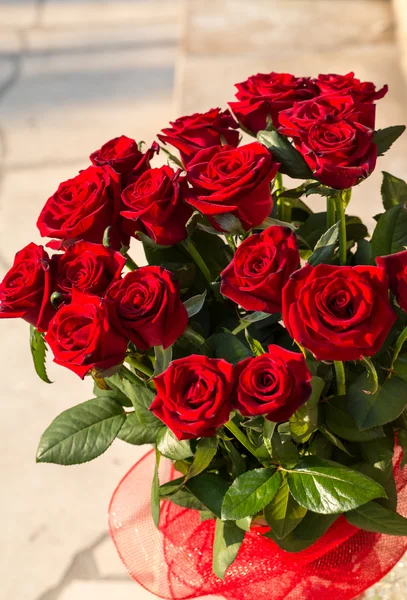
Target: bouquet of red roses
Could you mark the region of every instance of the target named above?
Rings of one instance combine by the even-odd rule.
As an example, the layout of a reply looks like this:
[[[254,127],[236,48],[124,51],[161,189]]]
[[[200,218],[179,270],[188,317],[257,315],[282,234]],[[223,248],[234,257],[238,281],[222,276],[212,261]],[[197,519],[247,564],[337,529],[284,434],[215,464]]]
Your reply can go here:
[[[94,398],[67,410],[54,420],[40,439],[37,461],[70,465],[92,460],[107,450],[116,437],[133,445],[154,444],[156,461],[151,494],[152,520],[160,527],[160,504],[198,511],[214,532],[213,571],[221,579],[234,561],[245,538],[254,532],[285,552],[304,552],[341,521],[368,532],[407,537],[407,519],[398,512],[400,447],[407,452],[407,183],[385,171],[382,187],[383,208],[371,237],[359,217],[347,214],[353,186],[362,184],[375,168],[376,161],[404,131],[404,125],[375,131],[375,102],[388,91],[348,76],[321,75],[316,79],[275,73],[253,76],[238,86],[237,101],[229,103],[234,114],[218,109],[178,119],[158,135],[169,164],[154,168],[152,161],[161,148],[156,141],[147,149],[124,135],[110,141],[90,156],[92,164],[63,184],[46,202],[36,223],[42,236],[51,238],[45,248],[32,243],[17,253],[12,267],[0,285],[0,318],[20,317],[31,323],[31,349],[37,374],[49,384],[44,362],[48,346],[56,363],[94,380]],[[148,265],[139,267],[129,254],[131,238],[143,246]],[[160,457],[171,459],[175,472],[166,483],[159,480]],[[313,195],[326,197],[326,212],[315,213],[304,200]],[[258,139],[244,144],[240,130]],[[177,158],[166,149],[169,144],[180,152]]]

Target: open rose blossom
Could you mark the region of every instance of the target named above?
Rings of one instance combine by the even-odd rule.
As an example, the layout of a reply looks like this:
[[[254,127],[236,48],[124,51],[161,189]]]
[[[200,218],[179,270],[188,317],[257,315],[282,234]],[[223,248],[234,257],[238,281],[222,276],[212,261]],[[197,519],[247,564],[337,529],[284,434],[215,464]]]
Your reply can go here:
[[[407,312],[407,250],[390,255],[376,258],[377,265],[385,270],[389,278],[390,288],[394,294],[400,307]]]
[[[53,260],[56,272],[56,285],[59,291],[66,296],[70,297],[74,287],[83,292],[96,294],[100,296],[104,294],[111,283],[119,279],[126,260],[121,254],[100,244],[94,244],[87,242],[79,242],[71,244],[63,255],[54,255]]]
[[[279,132],[293,138],[296,148],[300,152],[318,180],[325,185],[340,189],[350,188],[371,174],[376,165],[377,147],[373,140],[375,124],[375,104],[356,103],[350,95],[343,96],[336,93],[300,103],[296,103],[293,108],[279,114],[280,127]]]
[[[173,245],[185,239],[187,234],[185,225],[194,210],[184,201],[188,191],[188,185],[185,177],[180,177],[180,172],[175,172],[169,165],[158,168],[149,169],[122,192],[122,200],[126,210],[121,210],[121,214],[126,220],[125,228],[133,235],[136,231],[141,231],[153,239],[155,243],[162,245]]]
[[[268,74],[259,74],[249,77],[246,81],[236,84],[238,91],[235,96],[239,101],[230,102],[229,105],[240,123],[248,130],[255,134],[259,131],[266,129],[269,118],[277,127],[279,112],[292,107],[294,103],[310,99],[318,93],[317,89],[312,84],[309,77],[296,77],[290,74],[272,72]]]
[[[50,303],[51,285],[51,271],[49,257],[43,247],[36,244],[30,243],[16,254],[13,265],[0,284],[0,318],[22,318],[42,331],[46,330],[49,320],[55,311]]]
[[[270,213],[272,208],[272,199],[270,187],[280,165],[274,161],[266,148],[260,143],[255,142],[236,148],[228,146],[218,146],[200,151],[188,165],[187,170],[187,177],[193,188],[187,201],[203,214],[208,216],[216,227],[216,221],[211,218],[221,214],[231,213],[239,219],[246,230],[261,224]]]
[[[162,130],[162,134],[158,134],[158,138],[163,142],[171,145],[179,150],[183,164],[187,165],[188,163],[199,150],[226,143],[228,145],[236,147],[239,142],[239,133],[237,124],[228,110],[223,111],[219,108],[215,108],[203,113],[195,113],[189,116],[180,117],[175,121],[170,123],[171,127]]]
[[[302,346],[311,351],[318,360],[350,361],[373,355],[380,349],[396,318],[388,297],[388,279],[384,269],[372,266],[339,267],[330,265],[320,264],[315,267],[308,265],[297,271],[291,276],[283,291],[283,319],[290,336]]]
[[[304,358],[301,353],[289,351],[276,345],[269,345],[267,353],[257,357],[244,359],[234,367],[234,374],[236,382],[236,407],[243,416],[264,416],[269,420],[278,422],[288,420],[300,406],[307,401],[311,393],[311,374],[308,369]]]
[[[112,322],[118,331],[129,338],[140,350],[146,350],[154,346],[162,345],[166,349],[184,332],[188,322],[188,314],[180,298],[180,289],[179,282],[173,280],[172,274],[168,271],[157,266],[149,266],[140,268],[128,274],[121,280],[113,284],[109,289],[106,297]]]
[[[350,94],[357,101],[366,103],[375,101],[384,97],[388,91],[388,86],[386,85],[377,91],[373,82],[362,82],[356,78],[354,73],[351,72],[345,75],[331,74],[320,74],[317,79],[312,80],[313,83],[322,95],[323,94],[334,92],[341,92],[345,94]]]
[[[241,306],[246,310],[261,311],[271,313],[281,312],[282,290],[288,278],[299,266],[300,258],[295,234],[288,228],[277,226],[273,226],[259,234],[254,234],[243,241],[237,250],[233,259],[221,274],[221,293]]]
[[[45,338],[54,355],[54,362],[71,370],[82,378],[94,367],[99,371],[107,370],[121,363],[124,359],[127,347],[127,338],[116,331],[111,325],[105,304],[99,297],[83,293],[74,288],[72,296],[72,303],[61,307],[50,322],[48,331]]]
[[[172,361],[166,371],[154,379],[157,395],[150,407],[152,412],[171,429],[178,439],[192,439],[198,437],[209,437],[215,435],[218,428],[228,421],[231,408],[230,398],[233,388],[233,366],[224,360],[208,358],[204,356],[193,355]]]

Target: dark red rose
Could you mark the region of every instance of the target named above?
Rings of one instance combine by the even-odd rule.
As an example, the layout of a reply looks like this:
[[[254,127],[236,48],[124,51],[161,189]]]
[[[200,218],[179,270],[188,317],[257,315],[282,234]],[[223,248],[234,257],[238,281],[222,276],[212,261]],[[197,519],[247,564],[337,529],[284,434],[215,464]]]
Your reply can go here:
[[[356,101],[368,103],[373,102],[384,97],[389,89],[387,85],[376,91],[376,86],[371,82],[362,82],[354,76],[353,71],[345,75],[331,74],[320,74],[317,79],[312,80],[315,86],[316,86],[321,94],[336,92],[340,92],[351,95]]]
[[[318,180],[325,185],[340,189],[344,189],[354,186],[360,180],[369,176],[375,167],[377,155],[377,147],[373,140],[375,124],[375,104],[355,103],[352,97],[332,94],[295,104],[292,109],[281,112],[279,116],[280,127],[279,132],[293,138],[296,147],[302,155]]]
[[[133,234],[137,231],[141,231],[153,239],[155,243],[162,245],[172,245],[184,240],[187,236],[185,225],[193,211],[190,206],[185,203],[184,199],[188,192],[188,185],[186,179],[180,176],[180,172],[175,172],[170,166],[164,166],[160,168],[149,169],[132,184],[126,188],[122,194],[122,201],[125,207],[120,213],[126,220],[126,228]]]
[[[136,167],[143,157],[143,153],[138,148],[137,142],[134,140],[123,135],[106,142],[101,148],[90,155],[90,159],[93,165],[98,166],[110,166],[117,172],[121,174],[127,174]]]
[[[89,370],[94,367],[100,370],[106,370],[120,364],[124,359],[127,347],[127,339],[116,331],[111,325],[105,304],[99,297],[83,293],[74,288],[72,295],[72,303],[61,307],[50,322],[48,331],[45,338],[54,354],[54,362],[71,370],[83,378]]]
[[[236,407],[243,416],[259,416],[263,415],[268,419],[276,422],[288,420],[297,409],[308,400],[311,393],[311,374],[308,369],[303,354],[289,351],[276,345],[269,345],[267,353],[257,357],[244,359],[234,367],[234,374],[236,382]]]
[[[272,119],[273,125],[278,126],[278,112],[292,107],[294,103],[312,98],[318,93],[312,84],[310,78],[304,77],[298,78],[290,74],[272,72],[268,74],[259,74],[249,77],[246,81],[236,84],[238,90],[236,94],[237,102],[230,102],[229,105],[237,118],[244,128],[256,134],[258,131],[266,129],[268,119]]]
[[[248,230],[262,223],[272,210],[272,200],[270,185],[278,170],[279,164],[275,162],[268,151],[262,144],[256,142],[236,148],[216,146],[199,152],[189,163],[187,169],[187,177],[193,188],[187,201],[205,215],[211,216],[227,213],[231,213],[240,219],[244,228]]]
[[[173,281],[171,272],[156,266],[147,266],[138,269],[128,274],[121,280],[113,284],[109,289],[106,296],[108,302],[111,319],[118,331],[125,335],[141,350],[146,350],[155,346],[161,345],[167,348],[184,332],[188,322],[188,314],[180,298],[180,291],[179,282]]]
[[[372,356],[380,349],[396,318],[388,297],[388,279],[384,269],[372,266],[341,267],[320,264],[315,267],[308,265],[297,271],[291,276],[283,291],[283,315],[284,323],[291,337],[314,354],[318,360],[329,360],[345,361],[358,360],[363,356]]]
[[[111,283],[119,279],[126,260],[120,253],[105,247],[100,244],[95,244],[81,241],[70,245],[63,255],[54,255],[53,260],[55,264],[56,276],[56,285],[59,291],[70,297],[74,288],[86,293],[92,293],[102,297]]]
[[[269,313],[276,313],[281,312],[282,290],[289,277],[299,266],[300,258],[295,235],[290,229],[278,226],[273,226],[259,234],[252,235],[242,242],[236,252],[232,261],[221,274],[221,293],[247,310],[261,311]]]
[[[98,243],[102,243],[104,230],[111,225],[111,237],[120,239],[121,235],[119,226],[120,192],[120,177],[111,167],[100,167],[92,166],[80,172],[75,178],[62,182],[54,195],[49,198],[41,212],[37,222],[37,226],[42,236],[56,238],[64,244],[72,240],[84,240]],[[117,242],[116,246],[120,247],[121,243]]]
[[[175,121],[170,123],[172,127],[161,130],[164,135],[160,134],[157,136],[163,143],[171,145],[179,150],[183,164],[187,165],[188,163],[199,150],[208,148],[212,146],[217,146],[223,143],[236,147],[239,142],[238,124],[234,120],[232,116],[228,110],[223,111],[219,108],[209,110],[205,113],[194,113],[193,115],[181,117]]]
[[[388,276],[390,284],[390,288],[394,294],[400,307],[407,312],[407,250],[401,252],[386,256],[377,257],[376,261],[377,265],[385,270]]]
[[[0,284],[0,318],[22,318],[42,331],[46,330],[50,319],[55,311],[50,302],[50,294],[52,293],[51,272],[49,256],[42,246],[31,243],[16,253],[13,265]]]
[[[167,370],[154,379],[157,395],[151,405],[150,410],[169,427],[179,440],[214,436],[218,428],[228,421],[231,409],[230,398],[233,388],[233,366],[222,359],[213,359],[198,355],[192,355],[171,362]]]

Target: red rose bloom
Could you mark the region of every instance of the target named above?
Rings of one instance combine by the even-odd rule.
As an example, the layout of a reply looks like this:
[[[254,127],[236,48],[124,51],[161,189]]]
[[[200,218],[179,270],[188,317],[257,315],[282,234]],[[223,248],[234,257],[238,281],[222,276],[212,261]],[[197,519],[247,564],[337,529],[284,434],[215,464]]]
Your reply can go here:
[[[56,283],[57,287],[64,295],[71,296],[73,287],[85,293],[92,293],[99,296],[103,295],[111,283],[119,279],[126,260],[120,253],[105,247],[100,244],[94,244],[82,241],[70,245],[63,255],[54,255],[53,259],[56,269]]]
[[[230,102],[229,105],[240,123],[248,130],[255,134],[259,131],[266,129],[268,119],[271,118],[274,125],[278,126],[278,112],[292,107],[294,103],[314,97],[317,93],[311,82],[310,78],[297,78],[290,74],[272,72],[268,74],[259,74],[249,77],[246,81],[236,84],[238,91],[236,95],[238,102]]]
[[[119,219],[120,197],[120,176],[110,167],[98,167],[92,166],[80,172],[75,178],[62,182],[54,195],[49,198],[41,212],[37,222],[37,226],[42,236],[56,238],[65,243],[71,240],[81,239],[92,242],[102,243],[104,231],[108,226],[112,227],[111,238],[120,238]]]
[[[389,89],[387,85],[376,91],[375,85],[371,82],[362,82],[354,76],[353,71],[345,75],[329,74],[320,74],[317,79],[313,80],[314,85],[317,87],[321,94],[336,92],[340,92],[351,95],[356,101],[368,103],[373,102],[384,97]]]
[[[22,318],[42,331],[46,330],[50,319],[55,312],[50,302],[51,286],[51,273],[49,256],[42,246],[31,243],[16,253],[13,265],[0,284],[0,318]]]
[[[400,307],[407,312],[407,250],[401,252],[386,256],[377,257],[376,261],[377,265],[385,270],[389,278],[390,288],[394,294]]]
[[[290,110],[281,112],[279,116],[280,133],[294,138],[295,147],[301,153],[317,179],[323,184],[339,189],[345,189],[354,186],[360,179],[368,177],[375,168],[377,153],[377,147],[373,140],[375,124],[375,105],[369,104],[355,103],[351,96],[333,94],[296,104]]]
[[[363,356],[372,356],[379,350],[396,319],[388,298],[388,280],[384,270],[373,266],[340,267],[320,264],[315,267],[308,265],[297,271],[291,276],[283,291],[283,315],[284,323],[291,337],[314,354],[318,360],[337,361],[359,360]]]
[[[171,127],[162,130],[163,134],[157,136],[163,143],[171,145],[179,150],[183,164],[187,165],[188,163],[199,150],[220,145],[224,142],[230,146],[236,147],[239,142],[238,124],[234,120],[232,116],[228,110],[223,111],[219,108],[209,110],[205,113],[195,113],[192,115],[178,118],[175,122],[171,122]]]
[[[238,248],[232,261],[221,274],[221,293],[247,310],[261,311],[271,313],[281,312],[282,290],[290,275],[298,268],[300,260],[295,234],[288,228],[277,226],[273,226],[259,234],[255,234],[244,240]]]
[[[255,142],[235,149],[228,146],[217,146],[199,152],[188,165],[187,170],[188,179],[193,188],[188,200],[190,204],[209,217],[225,213],[231,213],[240,219],[244,228],[248,230],[262,223],[272,210],[272,201],[270,185],[278,170],[279,164],[273,161],[270,153],[262,144]]]
[[[124,359],[127,347],[127,339],[121,335],[111,326],[106,307],[102,300],[96,296],[84,294],[74,288],[71,304],[62,306],[51,321],[45,339],[54,353],[54,362],[71,370],[83,378],[90,369],[94,367],[101,370],[106,370],[120,364]]]
[[[175,172],[170,166],[164,166],[160,168],[149,169],[132,184],[126,188],[122,194],[122,200],[126,209],[121,211],[121,215],[127,220],[126,228],[133,234],[139,230],[151,237],[155,243],[162,245],[172,245],[184,240],[187,236],[185,225],[193,211],[190,206],[184,203],[184,199],[188,191],[188,185],[186,179],[180,176],[180,172]]]
[[[276,345],[269,345],[267,353],[257,357],[244,359],[234,367],[234,374],[236,382],[236,407],[243,416],[263,416],[272,421],[286,421],[303,404],[307,401],[311,393],[311,374],[308,369],[303,354],[289,351]]]
[[[106,142],[101,148],[90,155],[90,159],[93,165],[98,166],[110,166],[117,172],[121,174],[128,174],[140,162],[143,157],[143,153],[138,148],[137,142],[134,140],[123,135]]]
[[[157,266],[146,266],[127,274],[123,279],[115,283],[109,288],[106,297],[112,322],[119,332],[125,335],[141,350],[146,350],[155,346],[161,345],[167,348],[184,332],[188,322],[188,314],[180,298],[179,283],[173,280],[170,272]]]
[[[157,395],[151,405],[150,410],[169,427],[179,440],[214,436],[218,428],[228,421],[231,409],[230,396],[233,389],[233,366],[222,359],[213,359],[198,355],[192,355],[171,362],[168,369],[154,379]]]

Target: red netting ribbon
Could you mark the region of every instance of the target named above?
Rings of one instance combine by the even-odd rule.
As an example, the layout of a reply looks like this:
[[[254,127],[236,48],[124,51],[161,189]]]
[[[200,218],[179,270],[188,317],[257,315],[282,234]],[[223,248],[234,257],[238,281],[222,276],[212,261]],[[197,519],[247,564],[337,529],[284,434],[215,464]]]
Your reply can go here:
[[[407,538],[369,533],[353,527],[342,517],[337,520],[323,537],[310,548],[296,554],[284,552],[272,541],[255,531],[247,533],[235,563],[228,569],[224,582],[212,575],[212,551],[214,528],[214,520],[201,521],[198,511],[181,508],[169,502],[162,503],[160,530],[156,529],[151,518],[150,501],[151,480],[154,469],[154,455],[150,451],[123,478],[113,495],[109,510],[110,532],[119,554],[131,576],[145,588],[160,598],[173,599],[207,599],[222,598],[232,600],[350,600],[381,579],[397,562],[407,549]],[[395,469],[398,498],[398,511],[407,517],[407,472],[400,471],[398,459]],[[160,470],[160,482],[164,483],[175,477],[171,462],[165,460]]]

